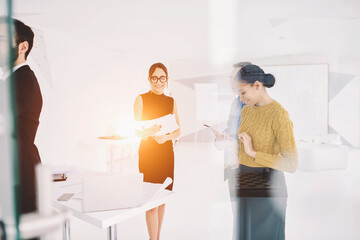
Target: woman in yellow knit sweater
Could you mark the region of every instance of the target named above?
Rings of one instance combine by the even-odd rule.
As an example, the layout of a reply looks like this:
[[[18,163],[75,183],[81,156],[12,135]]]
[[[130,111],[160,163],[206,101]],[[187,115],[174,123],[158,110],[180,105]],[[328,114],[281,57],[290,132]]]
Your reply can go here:
[[[294,173],[298,164],[297,151],[293,134],[293,125],[286,110],[276,101],[269,96],[266,89],[274,86],[275,82],[274,76],[270,74],[265,74],[261,68],[255,65],[247,65],[239,70],[237,77],[239,89],[240,100],[247,105],[242,111],[242,119],[239,131],[239,138],[240,146],[239,155],[240,177],[252,174],[257,174],[263,177],[269,184],[268,190],[260,191],[245,191],[241,192],[242,185],[240,183],[240,210],[238,222],[239,235],[238,239],[249,239],[253,240],[262,239],[273,240],[285,239],[285,219],[287,196],[285,180],[283,171]]]

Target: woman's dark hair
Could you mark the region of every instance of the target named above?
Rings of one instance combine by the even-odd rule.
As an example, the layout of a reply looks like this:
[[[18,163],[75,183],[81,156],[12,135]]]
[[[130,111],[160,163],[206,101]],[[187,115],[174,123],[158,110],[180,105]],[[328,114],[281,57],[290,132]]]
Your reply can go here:
[[[165,72],[166,76],[167,77],[168,77],[168,73],[167,69],[164,64],[160,63],[156,63],[152,65],[149,70],[149,78],[152,77],[153,74],[156,69],[156,68],[160,68],[161,69]]]
[[[265,87],[270,88],[274,86],[275,82],[275,77],[271,74],[265,74],[265,73],[259,66],[251,64],[247,65],[246,65],[239,70],[237,74],[237,79],[240,81],[244,81],[249,84],[253,84],[256,80],[262,83]]]
[[[233,68],[240,68],[245,66],[246,65],[253,64],[250,62],[240,62],[233,64]]]

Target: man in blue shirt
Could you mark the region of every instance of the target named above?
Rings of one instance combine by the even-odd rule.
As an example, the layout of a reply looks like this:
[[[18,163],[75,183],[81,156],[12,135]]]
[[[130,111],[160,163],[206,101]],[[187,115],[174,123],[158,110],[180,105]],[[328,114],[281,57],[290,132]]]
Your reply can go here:
[[[215,146],[220,150],[224,150],[224,180],[228,179],[229,175],[229,170],[237,168],[239,164],[238,157],[238,131],[241,121],[241,110],[245,105],[240,100],[238,85],[238,82],[234,78],[237,73],[242,67],[246,65],[251,64],[250,62],[240,62],[233,65],[233,69],[232,73],[230,77],[230,84],[233,92],[236,96],[232,103],[229,116],[227,123],[227,127],[221,134],[215,133]]]
[[[241,120],[241,110],[245,105],[240,100],[238,84],[237,80],[234,78],[239,70],[246,65],[251,64],[250,62],[240,62],[233,65],[233,69],[230,78],[230,84],[233,92],[236,96],[232,103],[230,112],[229,117],[227,123],[227,127],[220,135],[218,132],[214,132],[216,137],[215,140],[215,144],[216,148],[220,150],[224,150],[224,181],[228,178],[228,184],[231,200],[232,209],[233,215],[233,238],[234,240],[238,239],[238,232],[236,226],[238,226],[237,222],[239,205],[239,201],[236,197],[232,197],[231,181],[234,179],[234,175],[238,172],[239,168],[238,149],[239,149],[238,130],[240,126]]]

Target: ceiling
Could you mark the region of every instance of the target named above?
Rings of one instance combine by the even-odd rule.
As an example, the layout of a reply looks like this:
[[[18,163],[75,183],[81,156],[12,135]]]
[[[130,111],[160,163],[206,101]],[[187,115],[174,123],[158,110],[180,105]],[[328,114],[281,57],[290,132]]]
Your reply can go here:
[[[142,0],[138,1],[94,0],[90,1],[80,0],[75,1],[71,0],[56,1],[52,0],[16,0],[14,4],[14,16],[24,20],[30,25],[43,30],[54,32],[81,42],[87,46],[141,56],[165,59],[172,61],[212,61],[216,63],[232,62],[236,59],[256,59],[298,54],[323,52],[346,55],[350,57],[359,56],[360,52],[354,51],[353,42],[360,42],[360,2],[355,0],[320,0],[316,1],[308,0],[297,1],[281,0],[270,1],[262,0],[247,1],[239,0],[184,0],[180,1],[170,0]]]

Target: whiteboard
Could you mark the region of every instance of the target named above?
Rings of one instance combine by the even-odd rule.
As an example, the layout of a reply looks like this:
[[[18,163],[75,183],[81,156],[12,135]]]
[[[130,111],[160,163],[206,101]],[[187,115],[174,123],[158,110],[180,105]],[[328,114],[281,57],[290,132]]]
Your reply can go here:
[[[294,125],[294,134],[296,139],[308,136],[323,135],[328,133],[328,64],[314,64],[312,65],[293,65],[271,66],[261,66],[265,73],[270,73],[274,75],[276,80],[275,85],[271,88],[266,88],[270,96],[277,101],[287,110]]]
[[[198,121],[209,120],[217,120],[219,115],[218,112],[219,108],[218,87],[216,83],[195,83],[194,86],[195,86],[196,106],[196,116]]]

